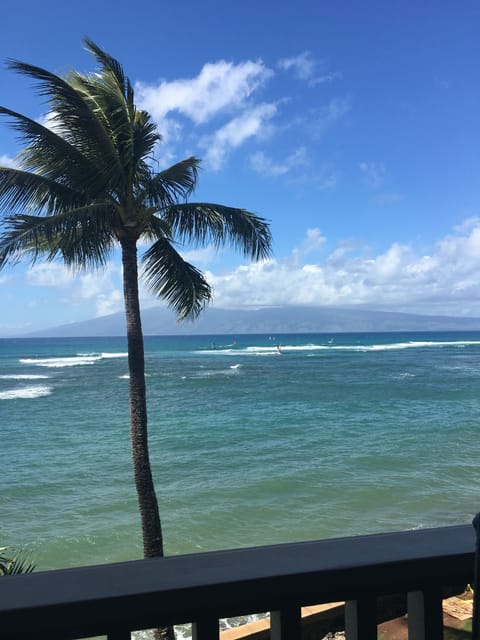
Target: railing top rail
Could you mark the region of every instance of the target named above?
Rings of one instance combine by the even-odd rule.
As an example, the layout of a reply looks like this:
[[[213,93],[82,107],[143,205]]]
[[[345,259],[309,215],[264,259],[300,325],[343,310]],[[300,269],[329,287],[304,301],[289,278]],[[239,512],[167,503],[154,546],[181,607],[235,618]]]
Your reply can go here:
[[[352,598],[363,592],[388,593],[419,589],[430,584],[449,585],[471,581],[473,571],[474,533],[472,526],[462,525],[449,527],[222,551],[36,573],[0,580],[0,621],[3,629],[39,630],[49,620],[59,626],[75,620],[75,632],[96,633],[105,630],[106,621],[130,624],[132,629],[157,625],[160,619],[166,623],[192,620],[201,615],[233,616],[248,612],[269,610],[287,604],[310,604]]]

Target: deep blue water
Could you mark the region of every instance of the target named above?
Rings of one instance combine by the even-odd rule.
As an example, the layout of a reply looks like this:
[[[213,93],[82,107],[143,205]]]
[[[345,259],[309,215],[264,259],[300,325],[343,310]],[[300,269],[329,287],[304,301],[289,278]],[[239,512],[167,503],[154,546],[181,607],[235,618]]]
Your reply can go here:
[[[152,465],[157,485],[167,553],[175,553],[469,522],[480,506],[480,333],[441,333],[152,337],[146,338],[146,364]],[[120,560],[141,557],[140,528],[130,462],[126,342],[121,338],[0,340],[0,544],[31,544],[39,569]]]

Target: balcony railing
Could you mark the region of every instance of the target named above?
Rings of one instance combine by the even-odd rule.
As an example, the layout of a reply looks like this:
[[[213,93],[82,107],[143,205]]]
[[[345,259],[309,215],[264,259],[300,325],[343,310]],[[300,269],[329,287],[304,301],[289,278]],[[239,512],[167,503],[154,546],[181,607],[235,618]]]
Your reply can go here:
[[[469,525],[441,528],[213,552],[37,573],[0,579],[0,638],[7,640],[33,638],[58,639],[108,635],[109,640],[127,640],[130,631],[191,622],[193,640],[216,640],[219,636],[219,619],[266,611],[271,611],[271,639],[276,640],[296,640],[301,638],[301,606],[346,600],[345,623],[348,638],[367,640],[377,638],[376,598],[392,594],[406,594],[409,617],[409,637],[415,640],[442,639],[442,597],[445,590],[464,586],[473,581],[474,551],[474,530]]]

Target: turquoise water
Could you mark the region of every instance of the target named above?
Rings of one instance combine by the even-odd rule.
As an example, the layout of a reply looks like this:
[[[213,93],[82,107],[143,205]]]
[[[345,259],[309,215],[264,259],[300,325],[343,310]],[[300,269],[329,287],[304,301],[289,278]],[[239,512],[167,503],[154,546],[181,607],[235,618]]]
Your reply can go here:
[[[469,522],[480,506],[480,333],[375,334],[152,337],[145,339],[151,457],[158,492],[167,554]],[[126,344],[122,338],[0,340],[0,544],[30,544],[39,569],[131,559],[142,556],[141,536],[130,462]]]

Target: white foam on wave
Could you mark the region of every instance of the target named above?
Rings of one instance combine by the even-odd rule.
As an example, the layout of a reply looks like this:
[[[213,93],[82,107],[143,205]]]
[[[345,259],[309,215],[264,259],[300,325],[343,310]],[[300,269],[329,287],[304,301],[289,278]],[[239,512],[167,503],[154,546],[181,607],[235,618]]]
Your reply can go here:
[[[127,357],[128,353],[118,352],[105,352],[100,354],[88,353],[78,354],[74,356],[42,358],[26,358],[20,359],[20,363],[50,368],[62,368],[67,367],[91,365],[103,359],[123,358]]]
[[[402,380],[416,377],[416,375],[408,372],[402,372],[404,373],[400,373],[392,375],[392,377],[393,379]]]
[[[109,359],[116,358],[124,358],[128,356],[128,352],[102,352],[101,354],[101,358]]]
[[[21,399],[30,399],[48,396],[52,394],[52,388],[47,386],[42,385],[33,386],[14,389],[0,392],[0,400]]]
[[[100,355],[96,356],[91,355],[89,356],[84,356],[59,357],[47,358],[30,358],[20,359],[21,364],[28,364],[36,366],[41,366],[49,368],[59,368],[77,366],[90,365],[102,359]]]
[[[7,374],[3,375],[0,375],[0,379],[9,380],[31,380],[44,379],[48,379],[51,377],[46,375],[24,374]]]
[[[277,344],[264,346],[256,345],[248,346],[243,348],[202,350],[196,353],[204,355],[230,355],[234,354],[239,357],[252,355],[259,356],[270,356],[280,353],[311,352],[340,351],[373,352],[378,351],[388,351],[417,348],[454,347],[463,348],[466,346],[480,346],[480,340],[462,340],[460,341],[414,341],[380,344],[338,344],[334,343],[324,344],[315,344],[311,343],[302,345]]]
[[[463,341],[413,341],[385,344],[363,345],[334,345],[328,348],[335,350],[373,351],[399,350],[403,349],[416,348],[445,347],[464,347],[470,345],[480,345],[480,341],[468,340]]]

